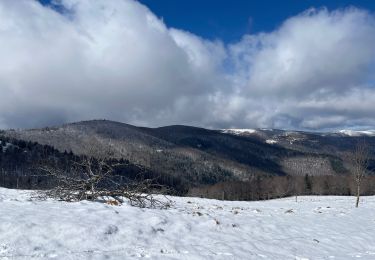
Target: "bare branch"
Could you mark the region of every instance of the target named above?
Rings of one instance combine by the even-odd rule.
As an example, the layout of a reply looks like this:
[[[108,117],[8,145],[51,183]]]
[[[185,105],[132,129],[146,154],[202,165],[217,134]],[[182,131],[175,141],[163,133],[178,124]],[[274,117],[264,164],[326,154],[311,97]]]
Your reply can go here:
[[[167,197],[162,198],[152,195],[152,192],[165,190],[163,186],[157,184],[156,179],[145,179],[140,173],[134,181],[127,180],[123,182],[121,176],[115,174],[117,169],[126,165],[104,157],[98,158],[87,156],[83,156],[80,161],[72,162],[72,168],[68,171],[62,171],[57,167],[53,167],[45,164],[37,169],[54,180],[56,184],[52,189],[39,192],[37,197],[42,199],[53,198],[69,202],[85,200],[98,201],[100,200],[105,201],[114,200],[120,203],[127,201],[133,206],[152,208],[167,208],[171,206],[171,202]]]

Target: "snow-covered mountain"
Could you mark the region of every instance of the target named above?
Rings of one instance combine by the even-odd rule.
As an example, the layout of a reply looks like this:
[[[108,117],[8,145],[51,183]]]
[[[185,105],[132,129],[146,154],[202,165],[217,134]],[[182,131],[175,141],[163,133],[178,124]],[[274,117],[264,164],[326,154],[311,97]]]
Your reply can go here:
[[[227,133],[239,135],[244,134],[253,134],[257,132],[257,130],[255,129],[222,129],[223,134],[224,133]]]
[[[356,136],[354,137],[363,136],[375,136],[375,130],[342,130],[338,131],[338,133],[343,135],[350,136]]]
[[[257,129],[240,129],[233,128],[229,129],[221,129],[221,132],[230,134],[241,135],[246,135],[266,133],[266,132],[270,133],[276,133],[280,134],[280,131],[285,136],[289,135],[305,133],[308,134],[312,134],[325,136],[330,135],[338,135],[355,137],[362,136],[375,136],[375,130],[355,130],[345,129],[337,131],[325,132],[319,132],[297,131],[286,130],[274,129],[267,129],[263,128]]]
[[[262,140],[268,144],[272,144],[289,145],[289,149],[291,147],[290,145],[302,144],[303,141],[308,142],[318,142],[319,139],[325,145],[326,141],[333,138],[350,137],[358,138],[361,137],[375,137],[375,130],[343,130],[327,132],[319,132],[297,131],[290,130],[270,129],[221,129],[220,131],[223,133],[230,134],[238,136],[242,136],[255,137]],[[347,138],[346,142],[349,140]]]
[[[331,197],[323,196],[299,197],[297,203],[294,197],[267,201],[250,202],[222,201],[184,197],[171,197],[175,204],[169,210],[153,209],[141,209],[124,204],[120,206],[111,206],[106,204],[85,201],[74,203],[55,201],[40,201],[30,200],[31,192],[0,188],[0,259],[138,259],[142,258],[153,259],[247,259],[251,260],[266,259],[300,260],[313,259],[358,259],[371,260],[375,259],[375,246],[374,242],[375,230],[374,220],[375,197],[363,197],[359,208],[354,207],[355,198],[335,196]]]

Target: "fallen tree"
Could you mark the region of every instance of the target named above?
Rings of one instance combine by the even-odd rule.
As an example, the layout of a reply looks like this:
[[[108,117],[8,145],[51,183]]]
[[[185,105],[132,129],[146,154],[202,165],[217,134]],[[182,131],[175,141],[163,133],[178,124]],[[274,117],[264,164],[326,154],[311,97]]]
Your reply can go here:
[[[168,208],[171,204],[169,198],[152,195],[156,193],[165,194],[168,189],[164,186],[157,183],[156,179],[145,178],[142,174],[138,174],[137,178],[131,179],[116,174],[116,169],[125,166],[124,164],[106,157],[81,156],[80,159],[71,163],[71,168],[63,170],[59,167],[54,167],[49,164],[41,164],[38,168],[43,175],[52,179],[54,184],[52,188],[38,192],[38,198],[44,199],[51,198],[71,202],[84,200],[97,201],[115,201],[117,205],[128,201],[132,206],[152,208]]]

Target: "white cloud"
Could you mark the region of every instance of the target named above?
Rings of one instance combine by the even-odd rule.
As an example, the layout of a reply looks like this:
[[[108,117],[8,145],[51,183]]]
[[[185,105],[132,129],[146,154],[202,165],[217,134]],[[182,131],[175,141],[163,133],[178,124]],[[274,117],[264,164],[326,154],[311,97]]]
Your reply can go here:
[[[276,31],[267,35],[246,37],[255,37],[259,46],[251,61],[252,66],[249,72],[251,76],[249,83],[251,90],[260,91],[262,95],[268,89],[269,94],[278,95],[286,93],[288,96],[292,95],[309,94],[313,91],[322,90],[329,90],[338,88],[342,91],[365,80],[369,64],[374,63],[375,51],[374,45],[375,39],[375,30],[373,18],[365,12],[354,9],[343,11],[329,12],[325,9],[318,11],[312,9],[288,20]],[[245,36],[244,42],[248,41]]]
[[[310,10],[289,19],[273,32],[244,36],[240,42],[226,47],[221,41],[210,41],[188,32],[168,27],[148,9],[139,3],[131,0],[67,0],[57,1],[68,11],[64,15],[40,4],[33,0],[0,0],[0,89],[2,96],[0,103],[0,127],[31,127],[92,118],[106,118],[130,123],[151,125],[180,124],[191,124],[212,127],[260,127],[305,128],[343,127],[347,125],[372,125],[375,120],[374,110],[375,24],[373,15],[359,9],[348,9],[331,12],[324,10]]]
[[[264,112],[264,116],[255,121],[255,125],[263,124],[274,127],[311,128],[323,128],[349,125],[354,116],[370,119],[368,113],[372,108],[372,99],[375,93],[374,88],[369,83],[374,72],[375,50],[375,21],[373,15],[361,10],[351,8],[330,12],[325,9],[318,10],[312,9],[305,12],[286,21],[274,32],[255,35],[246,35],[239,43],[232,45],[229,49],[232,55],[237,79],[237,88],[242,98],[247,96],[249,104],[262,100],[258,110],[247,114]],[[318,108],[322,101],[325,105],[324,109]],[[304,108],[304,103],[310,103],[309,109]],[[245,104],[244,109],[252,105]],[[365,108],[360,104],[368,104]],[[362,113],[354,113],[360,109]]]

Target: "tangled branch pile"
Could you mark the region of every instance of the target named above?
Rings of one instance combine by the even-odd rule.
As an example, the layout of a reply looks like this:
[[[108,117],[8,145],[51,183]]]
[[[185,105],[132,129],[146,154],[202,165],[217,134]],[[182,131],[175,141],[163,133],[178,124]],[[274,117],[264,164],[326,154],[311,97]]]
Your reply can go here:
[[[43,199],[50,198],[71,202],[84,200],[97,201],[115,201],[119,204],[124,203],[126,200],[130,205],[145,208],[169,208],[172,202],[164,196],[154,196],[152,192],[165,190],[165,187],[157,184],[154,179],[145,179],[140,175],[134,180],[128,179],[121,175],[116,175],[116,169],[125,165],[105,158],[96,159],[98,158],[85,156],[78,162],[73,162],[73,167],[68,171],[64,171],[56,167],[52,167],[47,165],[42,165],[39,169],[44,175],[53,179],[54,187],[48,190],[39,192],[38,197]]]

